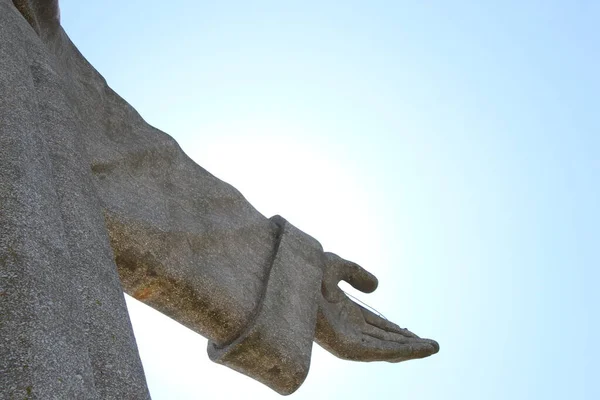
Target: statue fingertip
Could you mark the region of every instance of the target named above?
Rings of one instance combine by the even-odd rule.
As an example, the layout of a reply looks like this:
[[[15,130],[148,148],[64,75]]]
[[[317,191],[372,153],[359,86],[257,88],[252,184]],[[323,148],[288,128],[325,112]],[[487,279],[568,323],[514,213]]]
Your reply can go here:
[[[433,350],[432,354],[435,354],[439,352],[440,347],[437,341],[433,340],[430,340],[430,344],[433,348]]]

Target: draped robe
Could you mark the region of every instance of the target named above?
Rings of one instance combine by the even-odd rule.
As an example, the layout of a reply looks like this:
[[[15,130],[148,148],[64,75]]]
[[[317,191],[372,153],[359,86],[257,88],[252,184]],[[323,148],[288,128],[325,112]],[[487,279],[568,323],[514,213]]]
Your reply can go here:
[[[292,392],[302,383],[308,371],[322,274],[323,254],[320,244],[280,217],[266,218],[250,205],[236,189],[218,179],[190,160],[171,137],[147,124],[131,106],[109,88],[102,76],[85,60],[60,26],[57,1],[31,0],[0,1],[0,398],[87,399],[149,399],[149,395],[122,291],[128,293],[209,339],[209,357],[263,382],[284,395]]]

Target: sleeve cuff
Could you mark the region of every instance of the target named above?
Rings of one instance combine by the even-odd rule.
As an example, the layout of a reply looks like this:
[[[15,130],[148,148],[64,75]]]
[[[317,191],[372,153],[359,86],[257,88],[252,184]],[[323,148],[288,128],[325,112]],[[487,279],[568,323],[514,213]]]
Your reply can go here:
[[[255,316],[245,331],[231,343],[218,348],[213,342],[208,342],[208,353],[211,360],[229,367],[265,384],[282,395],[291,394],[302,384],[308,373],[315,330],[318,301],[322,278],[323,250],[318,241],[296,228],[280,216],[270,218],[281,228],[265,290]]]

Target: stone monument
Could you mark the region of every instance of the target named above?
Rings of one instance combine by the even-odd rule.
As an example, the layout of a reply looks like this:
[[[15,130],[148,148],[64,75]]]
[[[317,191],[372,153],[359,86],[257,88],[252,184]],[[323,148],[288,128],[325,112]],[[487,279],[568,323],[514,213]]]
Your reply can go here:
[[[280,216],[266,218],[254,209],[236,189],[218,179],[193,162],[170,136],[148,125],[131,106],[109,88],[100,74],[85,60],[60,26],[58,0],[0,0],[0,399],[146,399],[150,398],[124,299],[124,291],[209,339],[208,357],[264,383],[283,395],[298,389],[308,372],[313,340],[338,357],[351,360],[396,362],[429,356],[440,349],[435,341],[422,339],[354,303],[336,286],[341,279],[364,292],[376,290],[377,279],[361,267],[323,250],[319,243]]]

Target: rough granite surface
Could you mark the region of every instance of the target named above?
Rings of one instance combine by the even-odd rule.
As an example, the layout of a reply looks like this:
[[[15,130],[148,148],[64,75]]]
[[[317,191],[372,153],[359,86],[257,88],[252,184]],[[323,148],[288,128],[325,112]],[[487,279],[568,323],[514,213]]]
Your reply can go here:
[[[236,189],[218,179],[193,162],[170,136],[148,125],[131,106],[109,88],[102,76],[85,60],[60,26],[57,0],[0,0],[0,399],[150,399],[123,295],[124,291],[209,339],[210,358],[261,381],[283,395],[298,389],[308,372],[313,339],[337,356],[351,360],[395,362],[425,357],[438,351],[437,342],[419,337],[353,303],[336,286],[343,279],[364,292],[374,291],[378,281],[362,268],[333,254],[323,252],[320,244],[281,217],[266,218],[253,208]]]

